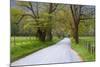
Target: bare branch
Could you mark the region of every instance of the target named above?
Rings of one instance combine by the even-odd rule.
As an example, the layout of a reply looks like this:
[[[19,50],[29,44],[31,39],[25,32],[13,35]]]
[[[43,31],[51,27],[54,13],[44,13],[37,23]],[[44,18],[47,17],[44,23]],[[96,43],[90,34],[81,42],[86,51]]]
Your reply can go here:
[[[35,18],[37,17],[33,8],[33,6],[31,2],[29,2],[29,4],[31,8],[31,10]]]
[[[19,5],[26,8],[30,10],[32,9],[28,6],[26,5],[25,5]]]

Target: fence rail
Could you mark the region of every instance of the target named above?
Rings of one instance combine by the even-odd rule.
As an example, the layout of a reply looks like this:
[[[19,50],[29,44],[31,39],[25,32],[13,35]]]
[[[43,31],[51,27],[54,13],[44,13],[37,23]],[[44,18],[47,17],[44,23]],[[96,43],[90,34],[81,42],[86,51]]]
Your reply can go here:
[[[83,47],[87,50],[89,50],[87,51],[91,54],[95,54],[95,41],[94,40],[90,41],[84,40],[80,40],[80,42],[81,42]]]

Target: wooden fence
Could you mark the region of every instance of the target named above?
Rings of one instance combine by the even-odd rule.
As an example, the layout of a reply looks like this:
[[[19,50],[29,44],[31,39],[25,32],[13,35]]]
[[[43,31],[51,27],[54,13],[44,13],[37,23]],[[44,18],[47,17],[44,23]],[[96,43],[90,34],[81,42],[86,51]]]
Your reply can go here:
[[[91,54],[95,54],[95,41],[90,41],[84,40],[80,40],[80,42],[81,42],[83,47],[87,50],[89,50],[87,51]]]

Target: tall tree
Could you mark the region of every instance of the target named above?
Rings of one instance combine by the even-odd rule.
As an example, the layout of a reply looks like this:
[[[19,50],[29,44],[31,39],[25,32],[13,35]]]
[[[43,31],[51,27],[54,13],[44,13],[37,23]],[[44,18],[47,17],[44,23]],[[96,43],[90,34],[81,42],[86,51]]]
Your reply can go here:
[[[20,6],[26,8],[24,9],[28,11],[24,14],[22,15],[21,16],[18,21],[17,23],[20,23],[23,18],[27,16],[28,16],[32,17],[35,21],[37,26],[37,35],[41,41],[45,41],[46,34],[44,33],[46,33],[45,29],[41,29],[41,27],[37,25],[39,25],[39,4],[38,3],[26,2],[28,3],[24,2],[19,4]]]
[[[18,30],[19,32],[18,25],[17,27],[16,22],[18,18],[22,13],[23,15],[23,10],[22,12],[19,10],[15,8],[11,7],[11,36],[14,36],[14,42],[16,46],[15,38],[16,40],[16,35],[18,35]]]
[[[94,7],[90,6],[76,5],[70,5],[70,7],[72,15],[73,21],[72,25],[73,27],[72,32],[73,30],[73,36],[75,40],[76,43],[79,43],[79,25],[81,20],[83,20],[85,22],[87,20],[94,19],[95,18],[94,15],[95,10],[94,12]],[[92,8],[91,9],[91,7],[92,7]]]
[[[49,22],[47,33],[47,40],[52,40],[52,15],[55,11],[57,8],[58,4],[49,3],[48,12],[49,16],[48,17],[48,24]]]
[[[70,5],[70,7],[73,19],[74,20],[73,25],[74,27],[73,32],[73,36],[75,40],[76,43],[79,43],[79,33],[78,35],[79,26],[78,28],[79,25],[81,12],[81,6],[79,5]]]

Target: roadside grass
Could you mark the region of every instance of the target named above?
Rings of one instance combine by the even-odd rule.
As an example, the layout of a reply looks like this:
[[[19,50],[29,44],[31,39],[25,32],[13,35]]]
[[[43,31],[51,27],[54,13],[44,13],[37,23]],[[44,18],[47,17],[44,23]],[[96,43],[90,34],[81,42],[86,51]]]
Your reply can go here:
[[[14,44],[14,40],[12,36],[11,38],[11,62],[15,61],[26,56],[39,50],[49,46],[53,45],[59,41],[59,40],[61,40],[56,37],[54,37],[52,41],[50,41],[42,42],[37,39],[33,37],[32,38],[28,37],[16,37],[16,42],[15,40],[16,44]]]
[[[79,44],[76,44],[75,41],[73,39],[70,40],[72,41],[72,49],[74,49],[80,56],[82,58],[83,61],[95,61],[95,53],[94,54],[92,54],[85,48],[84,45],[85,44],[84,40],[92,42],[90,45],[94,45],[95,48],[94,37],[80,37],[79,39],[80,39],[80,41]],[[93,42],[92,42],[93,41]]]

